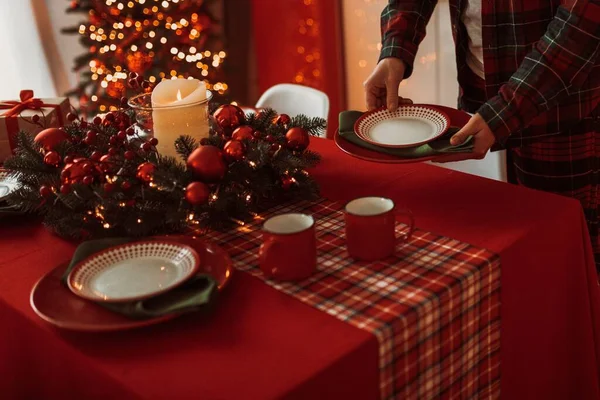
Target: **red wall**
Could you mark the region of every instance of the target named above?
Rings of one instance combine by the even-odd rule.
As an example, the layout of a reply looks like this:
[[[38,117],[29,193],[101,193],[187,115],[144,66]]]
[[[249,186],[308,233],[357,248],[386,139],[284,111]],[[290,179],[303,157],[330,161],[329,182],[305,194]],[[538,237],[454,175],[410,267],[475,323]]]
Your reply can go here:
[[[338,113],[344,109],[346,104],[344,80],[343,45],[341,23],[341,0],[252,0],[252,10],[257,81],[259,94],[277,83],[297,83],[321,90],[329,96],[330,104],[328,135],[330,138],[337,126]]]

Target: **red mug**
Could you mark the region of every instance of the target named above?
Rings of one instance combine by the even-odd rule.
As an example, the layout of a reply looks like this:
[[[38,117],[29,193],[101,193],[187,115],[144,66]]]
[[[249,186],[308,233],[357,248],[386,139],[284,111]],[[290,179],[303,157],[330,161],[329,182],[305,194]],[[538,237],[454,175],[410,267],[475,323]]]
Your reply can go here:
[[[354,259],[364,261],[373,261],[382,259],[392,255],[395,251],[398,239],[396,235],[396,217],[400,214],[409,218],[409,230],[400,237],[401,241],[405,242],[409,240],[414,230],[414,219],[412,213],[408,210],[395,210],[394,202],[390,199],[379,197],[364,197],[350,201],[345,208],[345,228],[348,254]]]
[[[301,280],[313,274],[316,269],[316,235],[314,219],[308,215],[297,213],[290,213],[276,216],[269,219],[263,224],[263,243],[260,248],[259,257],[260,268],[266,277],[281,280]]]

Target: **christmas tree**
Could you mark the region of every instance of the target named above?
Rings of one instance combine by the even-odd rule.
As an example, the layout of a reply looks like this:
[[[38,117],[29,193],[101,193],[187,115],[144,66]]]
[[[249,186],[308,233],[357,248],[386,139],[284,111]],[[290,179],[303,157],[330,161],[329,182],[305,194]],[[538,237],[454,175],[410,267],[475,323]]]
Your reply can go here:
[[[74,97],[80,109],[80,113],[92,116],[98,113],[117,109],[122,97],[130,97],[127,81],[129,72],[134,72],[151,83],[164,79],[193,77],[204,80],[214,94],[224,94],[228,86],[223,80],[221,66],[226,55],[217,30],[218,24],[209,9],[215,0],[72,0],[67,12],[85,13],[89,19],[78,26],[64,29],[64,33],[81,35],[81,42],[89,51],[75,59],[74,68],[79,74],[79,84],[66,95]]]

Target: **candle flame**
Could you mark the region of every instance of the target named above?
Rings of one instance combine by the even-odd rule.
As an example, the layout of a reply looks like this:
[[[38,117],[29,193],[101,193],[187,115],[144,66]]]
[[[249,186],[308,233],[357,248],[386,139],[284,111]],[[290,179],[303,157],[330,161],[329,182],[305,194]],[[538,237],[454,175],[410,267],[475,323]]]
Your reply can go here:
[[[177,100],[179,101],[183,100],[182,99],[181,91],[179,89],[177,92]]]

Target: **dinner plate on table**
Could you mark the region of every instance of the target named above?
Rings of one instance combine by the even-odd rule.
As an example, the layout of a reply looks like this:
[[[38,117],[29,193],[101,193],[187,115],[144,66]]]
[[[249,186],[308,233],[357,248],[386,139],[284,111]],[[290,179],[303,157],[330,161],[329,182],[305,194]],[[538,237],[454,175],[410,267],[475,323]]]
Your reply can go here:
[[[436,156],[431,156],[419,158],[401,158],[391,155],[367,149],[352,143],[342,138],[336,130],[334,137],[334,141],[340,150],[353,157],[367,161],[381,163],[391,163],[395,164],[416,163],[434,160]],[[430,106],[438,109],[448,116],[450,122],[449,125],[455,127],[462,127],[469,121],[470,115],[463,111],[443,106]]]
[[[384,107],[364,113],[355,123],[354,130],[358,137],[368,143],[383,147],[398,148],[416,147],[434,140],[443,135],[450,125],[450,119],[444,112],[434,106],[424,105],[402,105],[394,111],[390,111]]]
[[[30,303],[34,311],[40,318],[57,327],[68,330],[88,332],[102,332],[126,330],[157,324],[175,318],[182,314],[170,314],[155,318],[140,320],[135,320],[109,310],[93,302],[75,295],[62,283],[61,279],[69,263],[65,262],[47,273],[37,282],[31,292]],[[212,275],[216,280],[219,291],[223,290],[230,280],[233,273],[233,266],[230,258],[224,250],[213,242],[194,237],[180,236],[163,236],[148,239],[157,241],[171,240],[191,247],[196,251],[201,261],[200,265],[196,273]]]
[[[94,254],[75,265],[67,278],[68,287],[76,295],[89,300],[104,302],[126,302],[142,300],[158,295],[179,286],[196,273],[200,265],[200,259],[198,254],[192,247],[173,241],[148,240],[123,244],[118,246],[111,247]]]

